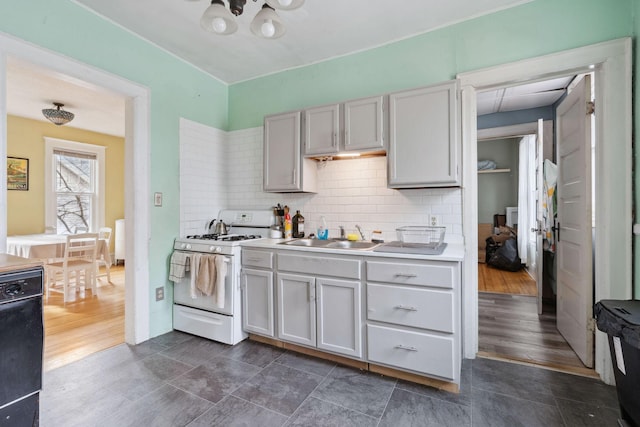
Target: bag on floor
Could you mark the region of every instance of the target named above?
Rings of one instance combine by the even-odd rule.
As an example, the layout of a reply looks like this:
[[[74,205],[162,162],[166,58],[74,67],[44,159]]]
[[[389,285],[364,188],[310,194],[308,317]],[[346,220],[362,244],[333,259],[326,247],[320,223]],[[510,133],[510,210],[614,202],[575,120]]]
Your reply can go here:
[[[514,272],[519,271],[522,267],[521,259],[518,255],[517,240],[512,238],[505,241],[492,255],[487,262],[488,265],[501,269]]]
[[[497,242],[491,236],[487,238],[486,237],[485,244],[486,242],[485,257],[485,263],[489,264],[489,261],[496,251],[500,248],[501,244]]]

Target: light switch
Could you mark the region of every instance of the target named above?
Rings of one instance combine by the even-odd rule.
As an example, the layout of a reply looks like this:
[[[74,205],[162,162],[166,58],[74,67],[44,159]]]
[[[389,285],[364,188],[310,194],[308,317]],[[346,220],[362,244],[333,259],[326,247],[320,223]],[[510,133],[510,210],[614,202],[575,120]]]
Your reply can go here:
[[[155,192],[154,195],[154,206],[158,207],[162,206],[162,193],[160,192]]]

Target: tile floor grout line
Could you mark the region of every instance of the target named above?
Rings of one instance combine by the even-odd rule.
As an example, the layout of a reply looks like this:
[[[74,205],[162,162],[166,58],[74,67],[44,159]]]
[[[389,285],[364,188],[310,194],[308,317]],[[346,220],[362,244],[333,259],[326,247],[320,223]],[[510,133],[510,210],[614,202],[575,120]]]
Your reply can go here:
[[[278,411],[264,406],[241,397],[234,394],[230,394],[227,396],[231,396],[240,400],[244,401],[248,403],[269,411],[283,416],[288,418],[291,417],[287,415]]]

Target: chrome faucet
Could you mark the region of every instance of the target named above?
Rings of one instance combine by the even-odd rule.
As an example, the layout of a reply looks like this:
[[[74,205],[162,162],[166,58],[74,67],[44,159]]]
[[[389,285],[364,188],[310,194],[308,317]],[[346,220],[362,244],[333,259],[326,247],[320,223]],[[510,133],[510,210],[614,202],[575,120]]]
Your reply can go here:
[[[346,237],[345,238],[345,233],[344,226],[339,226],[340,232],[340,239],[345,239]]]
[[[361,229],[359,225],[355,225],[355,227],[358,231],[361,237],[361,240],[364,241],[366,240],[364,234]]]

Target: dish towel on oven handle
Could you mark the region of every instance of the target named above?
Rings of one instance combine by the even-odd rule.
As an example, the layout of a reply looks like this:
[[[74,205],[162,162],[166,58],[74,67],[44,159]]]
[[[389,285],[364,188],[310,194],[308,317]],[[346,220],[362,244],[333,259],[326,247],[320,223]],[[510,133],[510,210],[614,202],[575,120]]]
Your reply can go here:
[[[189,271],[190,266],[191,254],[186,252],[174,251],[171,256],[170,265],[169,280],[173,282],[178,283],[185,277],[187,271]]]
[[[191,275],[196,277],[195,282],[196,288],[206,296],[213,296],[216,305],[221,308],[224,308],[225,298],[225,279],[227,271],[226,262],[226,257],[219,255],[201,255],[198,264],[193,264],[198,266],[197,272],[192,271]]]

